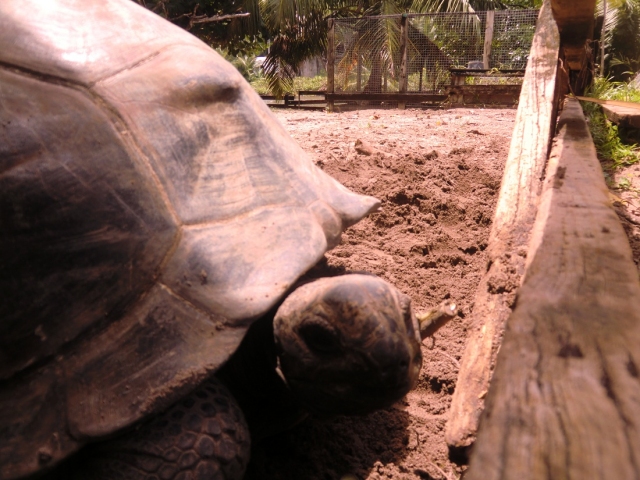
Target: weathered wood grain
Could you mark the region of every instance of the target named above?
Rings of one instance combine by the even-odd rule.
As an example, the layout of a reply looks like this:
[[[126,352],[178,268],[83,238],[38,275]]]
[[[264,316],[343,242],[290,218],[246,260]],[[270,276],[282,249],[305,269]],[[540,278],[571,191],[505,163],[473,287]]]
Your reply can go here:
[[[622,101],[598,99],[589,97],[577,96],[578,100],[599,104],[602,106],[602,110],[608,120],[624,128],[640,129],[640,103]]]
[[[510,318],[466,479],[640,479],[640,284],[627,238],[610,204],[602,172],[578,100],[569,99],[560,118],[558,135],[549,160],[544,189],[528,256],[529,263],[514,312]]]
[[[627,128],[640,129],[640,104],[638,104],[637,108],[633,108],[615,105],[603,106],[603,111],[608,120],[622,127]]]
[[[491,68],[490,65],[491,47],[493,39],[494,28],[495,10],[491,10],[487,11],[486,18],[485,36],[484,40],[483,53],[483,68],[487,69]]]
[[[510,314],[524,268],[526,254],[531,229],[536,215],[543,175],[556,118],[554,97],[555,93],[559,46],[559,35],[548,0],[541,9],[524,79],[509,153],[487,250],[489,262],[478,288],[471,318],[470,335],[461,363],[461,367],[445,433],[446,442],[453,447],[466,447],[473,443],[504,327],[504,323]]]

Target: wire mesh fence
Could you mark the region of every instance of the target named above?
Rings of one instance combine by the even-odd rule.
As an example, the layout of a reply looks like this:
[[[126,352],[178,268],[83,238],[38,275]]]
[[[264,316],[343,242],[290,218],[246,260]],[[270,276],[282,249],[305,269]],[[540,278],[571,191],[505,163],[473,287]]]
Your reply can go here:
[[[452,69],[512,70],[525,68],[534,33],[538,11],[525,9],[484,12],[416,14],[338,19],[334,19],[334,53],[328,57],[334,60],[334,92],[359,93],[425,92],[440,93],[445,91],[451,80],[450,73]]]

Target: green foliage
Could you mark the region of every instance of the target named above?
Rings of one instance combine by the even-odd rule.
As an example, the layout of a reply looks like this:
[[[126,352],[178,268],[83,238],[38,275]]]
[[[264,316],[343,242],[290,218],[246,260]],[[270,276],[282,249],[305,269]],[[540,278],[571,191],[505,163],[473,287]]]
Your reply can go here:
[[[592,113],[588,114],[590,131],[594,141],[595,146],[601,160],[605,162],[607,167],[614,169],[624,166],[632,165],[640,161],[640,151],[636,145],[629,145],[622,142],[618,133],[618,127],[607,120],[604,114],[601,111],[595,110]]]
[[[284,19],[278,24],[279,28],[273,37],[267,57],[263,65],[263,71],[269,82],[270,91],[277,96],[281,96],[293,89],[293,81],[301,65],[305,60],[324,53],[326,49],[326,42],[328,25],[323,11],[311,11],[292,19]]]
[[[232,42],[228,42],[225,44],[219,44],[216,48],[216,50],[222,49],[228,52],[230,55],[235,57],[240,56],[246,56],[255,57],[260,55],[267,50],[268,46],[267,39],[266,41],[261,32],[256,35],[246,35],[243,37],[235,37]]]
[[[325,90],[327,83],[327,79],[326,75],[320,75],[313,77],[297,77],[294,81],[294,91],[306,90],[307,91]]]
[[[260,70],[256,64],[256,59],[255,55],[241,54],[237,56],[231,55],[227,49],[220,48],[216,48],[216,51],[234,66],[249,83],[253,81],[261,76]]]
[[[261,24],[257,0],[132,0],[188,31],[210,45],[228,49],[232,55],[249,54],[255,49],[253,38],[259,43],[265,41],[260,37],[268,34]],[[235,14],[245,12],[251,13],[248,17],[230,18],[223,21],[211,21],[197,22],[218,16]]]
[[[319,75],[314,77],[294,77],[291,90],[284,93],[295,93],[301,90],[306,91],[325,90],[327,82],[327,77],[323,75]],[[269,85],[269,81],[264,77],[259,77],[251,81],[251,85],[260,95],[270,95],[271,91]]]
[[[532,0],[520,0],[516,1],[500,0],[413,0],[409,11],[417,13],[442,12],[470,12],[488,10],[499,10],[507,8],[534,8]]]
[[[590,130],[597,151],[606,168],[613,169],[634,164],[640,162],[640,149],[636,144],[631,145],[621,141],[617,126],[608,121],[599,105],[591,102],[582,102],[583,110],[587,116]],[[597,78],[586,96],[607,100],[616,100],[636,102],[640,102],[640,90],[634,88],[629,84],[617,82],[602,78]]]
[[[592,86],[589,91],[589,96],[596,98],[608,100],[615,100],[640,103],[640,90],[632,85],[631,83],[613,81],[609,79],[598,77],[594,81]]]
[[[235,42],[232,47],[219,46],[214,49],[235,67],[242,75],[246,80],[250,82],[262,75],[261,69],[256,63],[256,57],[261,53],[267,49],[267,44],[263,39],[261,35],[255,36],[247,36]]]
[[[617,80],[627,81],[634,72],[640,71],[640,0],[607,0],[607,7],[606,20],[604,25],[605,33],[605,73],[600,73]],[[597,2],[596,14],[600,17],[604,16],[603,0]]]
[[[534,8],[538,9],[542,7],[543,0],[502,0],[504,7],[509,9],[522,8],[529,9]]]
[[[509,21],[501,28],[495,30],[492,42],[492,51],[508,52],[508,54],[496,59],[498,68],[506,69],[515,68],[525,68],[531,47],[532,41],[536,28],[534,24],[522,23],[515,21]]]

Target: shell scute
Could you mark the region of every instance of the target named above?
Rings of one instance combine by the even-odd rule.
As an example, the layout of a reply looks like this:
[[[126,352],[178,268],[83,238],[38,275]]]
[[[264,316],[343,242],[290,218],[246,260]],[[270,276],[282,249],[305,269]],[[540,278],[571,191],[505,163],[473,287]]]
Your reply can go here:
[[[0,413],[0,477],[12,478],[50,467],[89,441],[107,436],[169,406],[218,368],[236,349],[250,323],[274,305],[293,283],[337,243],[343,230],[380,206],[378,200],[352,193],[312,164],[235,69],[206,45],[128,0],[2,0],[0,8],[0,276],[0,412],[14,412],[16,405],[31,405],[19,415]]]
[[[102,111],[85,92],[0,70],[1,100],[6,108],[0,109],[0,123],[10,122],[17,127],[10,130],[0,129],[0,165],[7,166],[0,175],[0,211],[2,222],[0,233],[0,289],[3,294],[0,310],[0,378],[6,378],[56,352],[64,345],[100,322],[107,322],[151,286],[159,265],[174,240],[176,227],[164,203],[149,181],[149,171],[129,150],[114,127],[109,115]]]

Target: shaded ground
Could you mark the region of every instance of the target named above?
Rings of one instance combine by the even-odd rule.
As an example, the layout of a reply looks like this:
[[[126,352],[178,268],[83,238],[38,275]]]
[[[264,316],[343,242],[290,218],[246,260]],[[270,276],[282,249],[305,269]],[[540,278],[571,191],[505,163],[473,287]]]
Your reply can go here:
[[[383,201],[383,209],[345,232],[342,244],[327,254],[328,264],[378,274],[411,296],[416,311],[424,310],[446,299],[454,299],[459,305],[460,315],[436,334],[435,343],[423,346],[424,363],[418,387],[393,408],[360,418],[313,419],[259,446],[254,454],[249,477],[256,479],[408,479],[458,479],[464,468],[449,462],[443,432],[466,337],[465,321],[471,311],[474,292],[485,265],[484,251],[509,145],[515,114],[514,109],[454,109],[439,111],[407,110],[366,110],[336,114],[287,110],[274,111],[284,125],[319,166],[354,191],[376,196]]]

